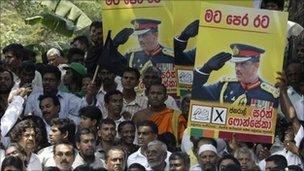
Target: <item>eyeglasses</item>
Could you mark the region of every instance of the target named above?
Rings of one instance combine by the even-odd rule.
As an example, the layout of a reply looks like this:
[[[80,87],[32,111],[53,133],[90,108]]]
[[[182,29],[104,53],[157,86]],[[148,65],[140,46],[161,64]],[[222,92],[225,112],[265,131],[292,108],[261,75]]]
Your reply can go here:
[[[59,157],[63,157],[64,154],[66,157],[70,157],[73,156],[73,152],[64,152],[66,153],[61,152],[57,152],[55,155]]]

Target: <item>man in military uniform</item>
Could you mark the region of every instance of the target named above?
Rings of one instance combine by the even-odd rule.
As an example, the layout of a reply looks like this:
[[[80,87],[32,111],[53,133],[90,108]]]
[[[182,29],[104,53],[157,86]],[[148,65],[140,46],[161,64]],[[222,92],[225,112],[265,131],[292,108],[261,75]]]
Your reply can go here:
[[[128,60],[128,64],[130,67],[139,69],[142,73],[147,67],[161,63],[174,63],[173,51],[160,45],[158,41],[158,25],[162,22],[158,20],[148,19],[135,19],[130,22],[134,25],[134,30],[133,35],[137,35],[140,48],[138,49],[133,49],[128,52],[125,56]]]
[[[205,63],[203,67],[195,70],[194,75],[194,79],[192,93],[192,98],[196,100],[217,101],[221,103],[227,102],[232,103],[238,105],[247,105],[261,107],[277,107],[278,103],[279,92],[276,88],[262,80],[258,75],[259,63],[261,56],[265,51],[262,49],[253,46],[242,44],[231,44],[230,47],[233,51],[232,57],[231,54],[222,52],[214,56]],[[213,70],[217,70],[223,67],[226,61],[230,60],[235,63],[236,78],[224,78],[220,81],[212,85],[201,85],[206,83],[208,79],[210,74]]]

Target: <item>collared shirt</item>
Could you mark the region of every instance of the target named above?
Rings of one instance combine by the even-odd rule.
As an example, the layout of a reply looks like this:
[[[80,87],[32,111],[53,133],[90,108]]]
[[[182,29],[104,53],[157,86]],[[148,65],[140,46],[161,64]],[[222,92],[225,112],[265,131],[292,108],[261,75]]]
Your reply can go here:
[[[35,71],[35,76],[33,80],[32,81],[32,86],[42,87],[42,78],[41,74],[37,71]],[[19,84],[20,82],[20,80],[18,76],[14,73],[13,72],[13,77],[15,78],[13,78],[15,83]]]
[[[73,94],[64,92],[58,91],[57,96],[59,100],[60,104],[60,108],[59,117],[62,118],[68,118],[72,119],[75,123],[75,124],[79,124],[80,120],[78,112],[82,107],[87,106],[87,103],[85,99],[81,99]],[[39,101],[38,99],[40,95],[43,95],[43,92],[38,92],[40,93],[31,94],[28,98],[25,109],[25,114],[31,113],[31,112],[35,115],[42,117],[42,113],[39,106]]]
[[[38,156],[42,164],[43,169],[44,168],[47,167],[54,166],[56,165],[53,158],[54,157],[53,150],[53,145],[51,146],[49,146],[42,149],[38,152]]]
[[[95,159],[93,163],[92,163],[88,165],[94,169],[103,168],[105,168],[105,162],[103,160],[96,156],[96,153],[95,155]],[[78,153],[75,158],[75,160],[72,165],[73,169],[74,169],[78,166],[82,165],[87,164],[80,155],[79,153]]]
[[[131,118],[133,117],[134,113],[147,107],[148,103],[147,97],[146,99],[145,97],[136,95],[135,99],[132,101],[128,103],[127,103],[125,99],[123,99],[123,111],[125,111],[129,112],[132,116]]]
[[[31,152],[31,156],[30,159],[28,163],[27,169],[25,170],[29,171],[33,171],[42,170],[42,165],[40,160],[36,154],[32,153]]]
[[[127,164],[128,168],[131,164],[136,163],[138,163],[145,167],[146,170],[152,170],[151,167],[150,167],[147,159],[146,156],[141,153],[141,148],[138,149],[138,150],[130,155],[127,160]],[[169,170],[169,158],[172,153],[168,151],[167,152],[167,156],[165,160],[166,164],[166,166],[165,170]]]

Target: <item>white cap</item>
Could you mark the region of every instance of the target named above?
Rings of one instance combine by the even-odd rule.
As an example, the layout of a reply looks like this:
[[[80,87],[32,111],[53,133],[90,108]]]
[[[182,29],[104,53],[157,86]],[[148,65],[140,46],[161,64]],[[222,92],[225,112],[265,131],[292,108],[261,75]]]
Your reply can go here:
[[[212,151],[217,154],[217,150],[213,145],[209,144],[205,144],[201,146],[200,147],[198,151],[198,155],[199,155],[203,152],[208,151]]]

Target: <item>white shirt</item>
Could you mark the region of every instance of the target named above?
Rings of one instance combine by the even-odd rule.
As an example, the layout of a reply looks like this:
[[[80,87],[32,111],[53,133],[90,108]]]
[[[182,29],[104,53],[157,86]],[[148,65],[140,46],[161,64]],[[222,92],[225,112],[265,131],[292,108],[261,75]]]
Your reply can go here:
[[[46,167],[55,166],[55,161],[54,163],[53,156],[54,158],[53,149],[53,145],[51,146],[49,146],[42,149],[38,152],[38,156],[41,162],[43,167],[45,168]],[[52,162],[49,161],[53,160]],[[51,163],[53,164],[50,164]]]
[[[11,103],[9,103],[7,108],[4,114],[1,119],[1,140],[4,146],[6,146],[8,145],[10,140],[9,139],[8,137],[5,137],[11,129],[15,124],[20,116],[23,110],[24,99],[20,96],[14,96]]]
[[[62,118],[68,118],[72,119],[75,123],[75,124],[79,124],[80,120],[78,112],[82,107],[87,106],[87,103],[85,99],[81,99],[75,95],[74,94],[58,91],[57,96],[59,100],[60,104],[60,108],[59,117]],[[40,95],[43,95],[43,92],[37,92],[39,93],[31,94],[28,98],[28,99],[26,103],[25,112],[23,113],[27,114],[32,112],[35,115],[42,117],[42,113],[39,106],[39,101],[38,99]]]
[[[193,166],[189,169],[192,171],[203,171],[200,166],[201,165],[197,164]]]
[[[29,159],[28,165],[26,170],[29,171],[33,171],[42,170],[42,165],[40,160],[36,154],[32,153],[31,156],[30,161]]]
[[[37,71],[35,71],[35,76],[33,80],[32,81],[32,86],[41,87],[42,87],[42,78],[41,74]],[[14,73],[13,72],[14,82],[18,84],[20,83],[20,80],[18,76]]]
[[[130,155],[127,160],[127,164],[128,168],[131,164],[136,163],[138,163],[143,166],[144,166],[146,170],[152,170],[148,163],[146,156],[144,156],[141,152],[141,148],[139,148],[138,151],[135,152]],[[166,164],[166,166],[165,170],[169,170],[169,158],[171,154],[171,152],[167,151],[167,156],[165,160]]]
[[[105,162],[103,160],[96,156],[96,155],[95,153],[95,158],[94,162],[89,165],[91,167],[94,169],[103,168],[105,168]],[[75,160],[72,165],[73,169],[74,169],[78,166],[85,164],[86,164],[86,163],[80,155],[79,153],[78,153],[75,158]]]
[[[129,112],[132,116],[131,118],[133,117],[134,113],[138,112],[140,110],[147,108],[148,102],[147,98],[144,98],[146,97],[136,95],[135,99],[132,101],[128,103],[127,103],[125,99],[123,99],[123,111]]]

